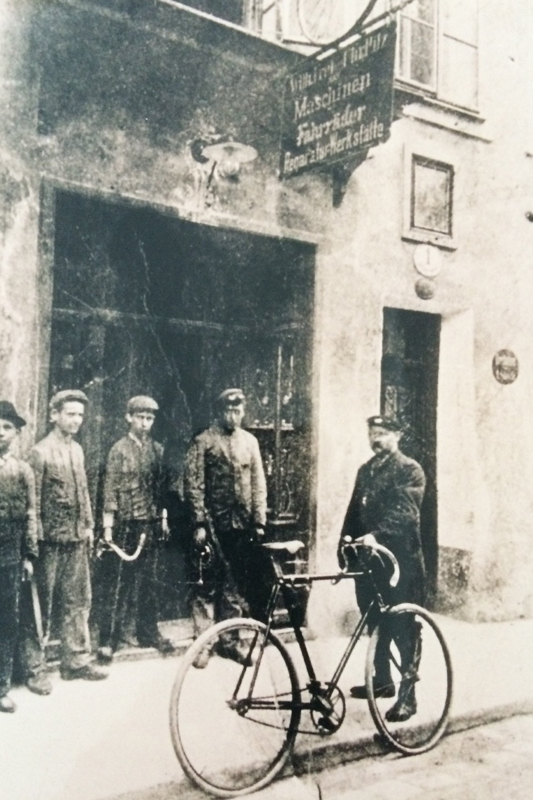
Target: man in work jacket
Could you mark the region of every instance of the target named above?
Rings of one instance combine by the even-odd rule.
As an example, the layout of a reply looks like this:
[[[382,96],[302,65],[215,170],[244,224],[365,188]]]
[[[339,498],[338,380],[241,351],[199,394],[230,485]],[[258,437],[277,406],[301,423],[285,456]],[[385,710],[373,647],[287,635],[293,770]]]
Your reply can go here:
[[[53,430],[34,446],[28,459],[35,476],[37,521],[40,554],[36,567],[36,575],[40,593],[43,626],[45,637],[49,634],[53,614],[58,623],[61,642],[60,674],[63,679],[101,680],[107,677],[107,673],[96,667],[92,661],[88,621],[92,601],[89,558],[93,542],[93,521],[82,448],[73,438],[81,428],[88,399],[83,392],[76,390],[64,390],[55,394],[50,401],[50,417],[53,424]],[[51,687],[46,684],[45,672],[46,666],[43,645],[34,633],[27,630],[24,645],[23,665],[28,680],[38,677],[44,694]]]
[[[153,398],[140,395],[130,399],[127,405],[126,420],[129,427],[128,433],[113,445],[108,456],[104,489],[104,541],[113,541],[129,554],[135,551],[142,535],[146,536],[144,546],[137,560],[130,562],[115,560],[115,568],[111,583],[112,591],[105,610],[106,624],[101,627],[101,657],[108,661],[118,646],[133,646],[154,647],[161,652],[170,652],[173,648],[172,643],[160,634],[158,628],[159,597],[157,572],[158,544],[168,531],[163,502],[165,483],[163,475],[163,446],[152,439],[151,432],[159,406]]]
[[[226,389],[218,398],[218,421],[194,438],[187,455],[184,486],[186,500],[190,509],[194,529],[193,544],[198,554],[207,544],[213,550],[214,565],[202,586],[196,591],[191,603],[193,619],[197,634],[213,622],[249,613],[259,617],[264,610],[261,589],[261,575],[257,575],[258,563],[256,543],[262,539],[266,522],[267,495],[266,482],[258,441],[252,434],[242,429],[245,398],[241,389]]]

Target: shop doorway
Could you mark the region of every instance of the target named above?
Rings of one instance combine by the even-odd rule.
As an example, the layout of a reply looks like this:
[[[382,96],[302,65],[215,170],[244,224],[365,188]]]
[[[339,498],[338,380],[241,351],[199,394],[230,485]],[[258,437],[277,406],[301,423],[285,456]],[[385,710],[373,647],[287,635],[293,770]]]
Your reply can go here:
[[[437,446],[437,399],[441,316],[432,314],[385,307],[383,319],[383,347],[381,371],[381,413],[397,417],[405,427],[401,446],[404,453],[418,461],[425,471],[427,484],[421,511],[421,536],[428,581],[429,605],[434,602],[437,583],[438,565],[438,530],[436,468]]]
[[[248,398],[246,425],[259,439],[268,479],[270,538],[309,537],[310,393],[311,325],[313,300],[314,247],[305,243],[193,223],[150,208],[116,203],[67,191],[57,191],[55,201],[54,273],[49,392],[72,387],[85,390],[91,402],[81,435],[97,519],[101,519],[101,487],[106,458],[111,445],[125,433],[124,415],[127,399],[136,394],[154,395],[161,409],[154,427],[154,438],[164,444],[171,479],[170,504],[172,535],[161,570],[163,620],[187,616],[187,576],[184,567],[188,546],[181,494],[182,467],[190,437],[211,423],[215,396],[229,386],[242,386]]]

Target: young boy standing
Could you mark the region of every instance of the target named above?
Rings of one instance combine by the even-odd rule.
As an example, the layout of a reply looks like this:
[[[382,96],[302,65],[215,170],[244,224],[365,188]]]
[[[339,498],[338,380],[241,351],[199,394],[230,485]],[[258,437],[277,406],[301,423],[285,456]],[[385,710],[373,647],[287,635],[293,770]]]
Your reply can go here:
[[[38,556],[37,540],[35,486],[33,473],[29,465],[13,455],[12,448],[21,428],[27,423],[17,413],[12,403],[2,400],[0,404],[0,711],[9,713],[16,710],[15,704],[8,694],[10,689],[14,656],[18,634],[20,581],[24,570],[29,578],[33,573],[32,560]]]
[[[138,559],[132,562],[118,561],[113,581],[113,592],[107,608],[106,622],[101,629],[101,656],[110,659],[114,650],[121,646],[152,646],[163,652],[170,652],[173,648],[170,641],[161,636],[158,629],[157,550],[158,540],[168,532],[167,523],[163,508],[164,481],[163,472],[163,446],[152,439],[151,431],[159,405],[152,397],[137,396],[128,400],[126,416],[129,432],[111,448],[108,458],[104,488],[104,540],[113,541],[129,553],[135,550],[142,534],[146,537],[144,547]]]

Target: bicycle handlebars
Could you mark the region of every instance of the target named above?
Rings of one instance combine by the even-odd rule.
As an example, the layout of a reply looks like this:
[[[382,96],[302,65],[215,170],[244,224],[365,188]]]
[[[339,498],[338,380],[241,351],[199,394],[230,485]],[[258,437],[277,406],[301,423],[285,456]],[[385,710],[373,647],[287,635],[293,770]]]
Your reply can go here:
[[[389,580],[391,587],[396,587],[399,581],[400,575],[400,569],[399,564],[394,554],[386,547],[377,543],[373,544],[365,544],[358,540],[353,540],[350,536],[345,536],[343,540],[343,549],[348,548],[354,550],[358,548],[363,547],[371,550],[375,553],[380,553],[385,556],[391,563],[393,568],[393,572]],[[268,543],[261,543],[261,547],[266,550],[273,556],[281,554],[296,555],[304,546],[303,542],[296,540],[291,541]],[[331,576],[335,583],[342,579],[341,576],[348,571],[345,567],[340,574]],[[297,576],[293,579],[298,580],[309,579],[311,576]],[[314,580],[319,579],[317,575]]]
[[[130,555],[112,541],[107,541],[103,542],[103,546],[113,550],[123,561],[130,562],[137,560],[144,546],[146,538],[146,534],[142,533],[139,539],[137,547],[134,553]]]
[[[391,587],[396,587],[399,581],[400,575],[400,569],[399,564],[394,554],[386,547],[377,543],[373,544],[365,544],[348,536],[347,535],[344,539],[343,549],[348,548],[355,550],[361,547],[370,549],[373,553],[380,553],[386,556],[393,566],[393,573],[390,578],[389,581]]]

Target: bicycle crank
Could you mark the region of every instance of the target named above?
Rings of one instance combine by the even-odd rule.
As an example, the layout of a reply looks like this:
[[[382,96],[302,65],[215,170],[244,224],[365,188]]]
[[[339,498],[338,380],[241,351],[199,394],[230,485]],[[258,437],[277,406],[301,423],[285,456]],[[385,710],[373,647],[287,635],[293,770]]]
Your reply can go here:
[[[344,695],[338,687],[334,687],[329,698],[325,696],[325,690],[321,688],[312,692],[311,709],[311,718],[314,725],[318,732],[323,735],[330,735],[336,732],[341,726],[345,716],[346,706]]]

